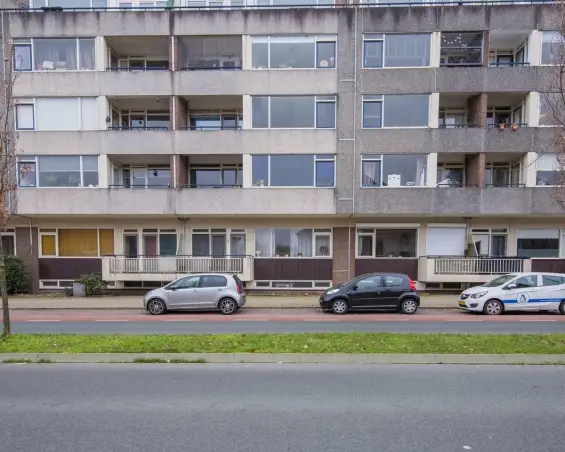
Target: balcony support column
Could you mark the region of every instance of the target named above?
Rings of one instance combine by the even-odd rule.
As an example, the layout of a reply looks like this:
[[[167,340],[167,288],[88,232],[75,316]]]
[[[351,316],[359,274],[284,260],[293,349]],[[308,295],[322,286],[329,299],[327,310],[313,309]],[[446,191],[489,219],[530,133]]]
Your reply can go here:
[[[486,127],[487,108],[488,98],[487,93],[480,93],[476,95],[471,97],[467,100],[468,116],[468,123],[470,126],[481,127]]]
[[[429,153],[428,156],[427,168],[426,181],[426,185],[430,187],[434,187],[438,184],[437,177],[438,153]]]
[[[530,32],[527,43],[527,60],[531,66],[539,66],[541,63],[541,32],[538,30],[534,30]]]
[[[175,71],[180,71],[180,61],[179,48],[179,44],[177,36],[170,36],[169,55],[169,62],[170,70]]]
[[[490,34],[488,30],[483,32],[483,38],[483,55],[482,53],[483,60],[482,62],[484,67],[488,67],[489,63],[490,41]]]
[[[108,188],[112,183],[111,165],[107,154],[102,154],[98,156],[99,182],[99,187],[104,188]]]
[[[355,228],[341,227],[333,227],[333,262],[332,281],[333,285],[347,281],[355,276],[355,242],[356,238],[355,233]]]
[[[467,181],[467,185],[471,186],[482,187],[484,186],[485,159],[485,153],[477,153],[479,154],[467,155],[466,157]]]

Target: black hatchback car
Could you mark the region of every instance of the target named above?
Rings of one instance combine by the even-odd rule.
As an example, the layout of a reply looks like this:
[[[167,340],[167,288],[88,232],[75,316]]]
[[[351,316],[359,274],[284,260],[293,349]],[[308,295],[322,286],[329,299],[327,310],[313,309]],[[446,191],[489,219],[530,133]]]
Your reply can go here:
[[[369,311],[378,310],[397,311],[407,314],[413,314],[417,311],[420,304],[420,297],[416,289],[416,285],[407,275],[394,273],[372,273],[362,275],[325,291],[320,298],[319,302],[322,310],[329,310],[336,314],[344,314],[349,311]]]

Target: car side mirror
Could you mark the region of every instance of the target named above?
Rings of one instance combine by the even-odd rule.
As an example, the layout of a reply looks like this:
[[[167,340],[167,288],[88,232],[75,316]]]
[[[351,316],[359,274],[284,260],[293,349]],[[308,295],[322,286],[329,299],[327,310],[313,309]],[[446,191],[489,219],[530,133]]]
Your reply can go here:
[[[359,287],[355,284],[351,286],[351,290],[357,290],[358,288]]]
[[[516,289],[517,287],[517,285],[513,283],[512,283],[507,286],[506,287],[507,290]]]

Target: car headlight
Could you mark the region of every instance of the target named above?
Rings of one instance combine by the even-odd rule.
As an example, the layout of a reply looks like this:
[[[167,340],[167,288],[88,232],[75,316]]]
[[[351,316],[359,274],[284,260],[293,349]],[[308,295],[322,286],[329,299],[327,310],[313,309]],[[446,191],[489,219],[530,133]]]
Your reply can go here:
[[[338,289],[332,289],[328,291],[324,294],[327,295],[331,295],[336,293],[340,290]]]
[[[476,299],[477,299],[482,297],[488,293],[488,291],[485,291],[481,292],[474,294],[471,295],[471,298]]]

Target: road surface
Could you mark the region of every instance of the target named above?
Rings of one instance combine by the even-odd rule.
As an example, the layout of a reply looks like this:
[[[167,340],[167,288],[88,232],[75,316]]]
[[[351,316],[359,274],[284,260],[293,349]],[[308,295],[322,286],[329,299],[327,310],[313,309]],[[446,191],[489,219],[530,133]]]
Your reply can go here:
[[[313,309],[256,309],[239,312],[229,317],[216,313],[192,313],[170,314],[163,316],[151,316],[140,310],[93,310],[87,311],[65,310],[14,311],[12,315],[13,331],[17,333],[52,333],[105,334],[113,333],[132,334],[249,333],[334,332],[362,332],[467,333],[565,333],[565,315],[532,313],[491,317],[450,310],[422,310],[413,316],[391,313],[368,313],[339,316],[321,313]]]
[[[539,366],[494,366],[262,365],[163,364],[101,365],[0,364],[0,424],[2,428],[2,450],[13,452],[121,452],[125,451],[272,452],[454,452],[458,451],[505,452],[563,452],[563,426],[565,422],[565,367]]]

